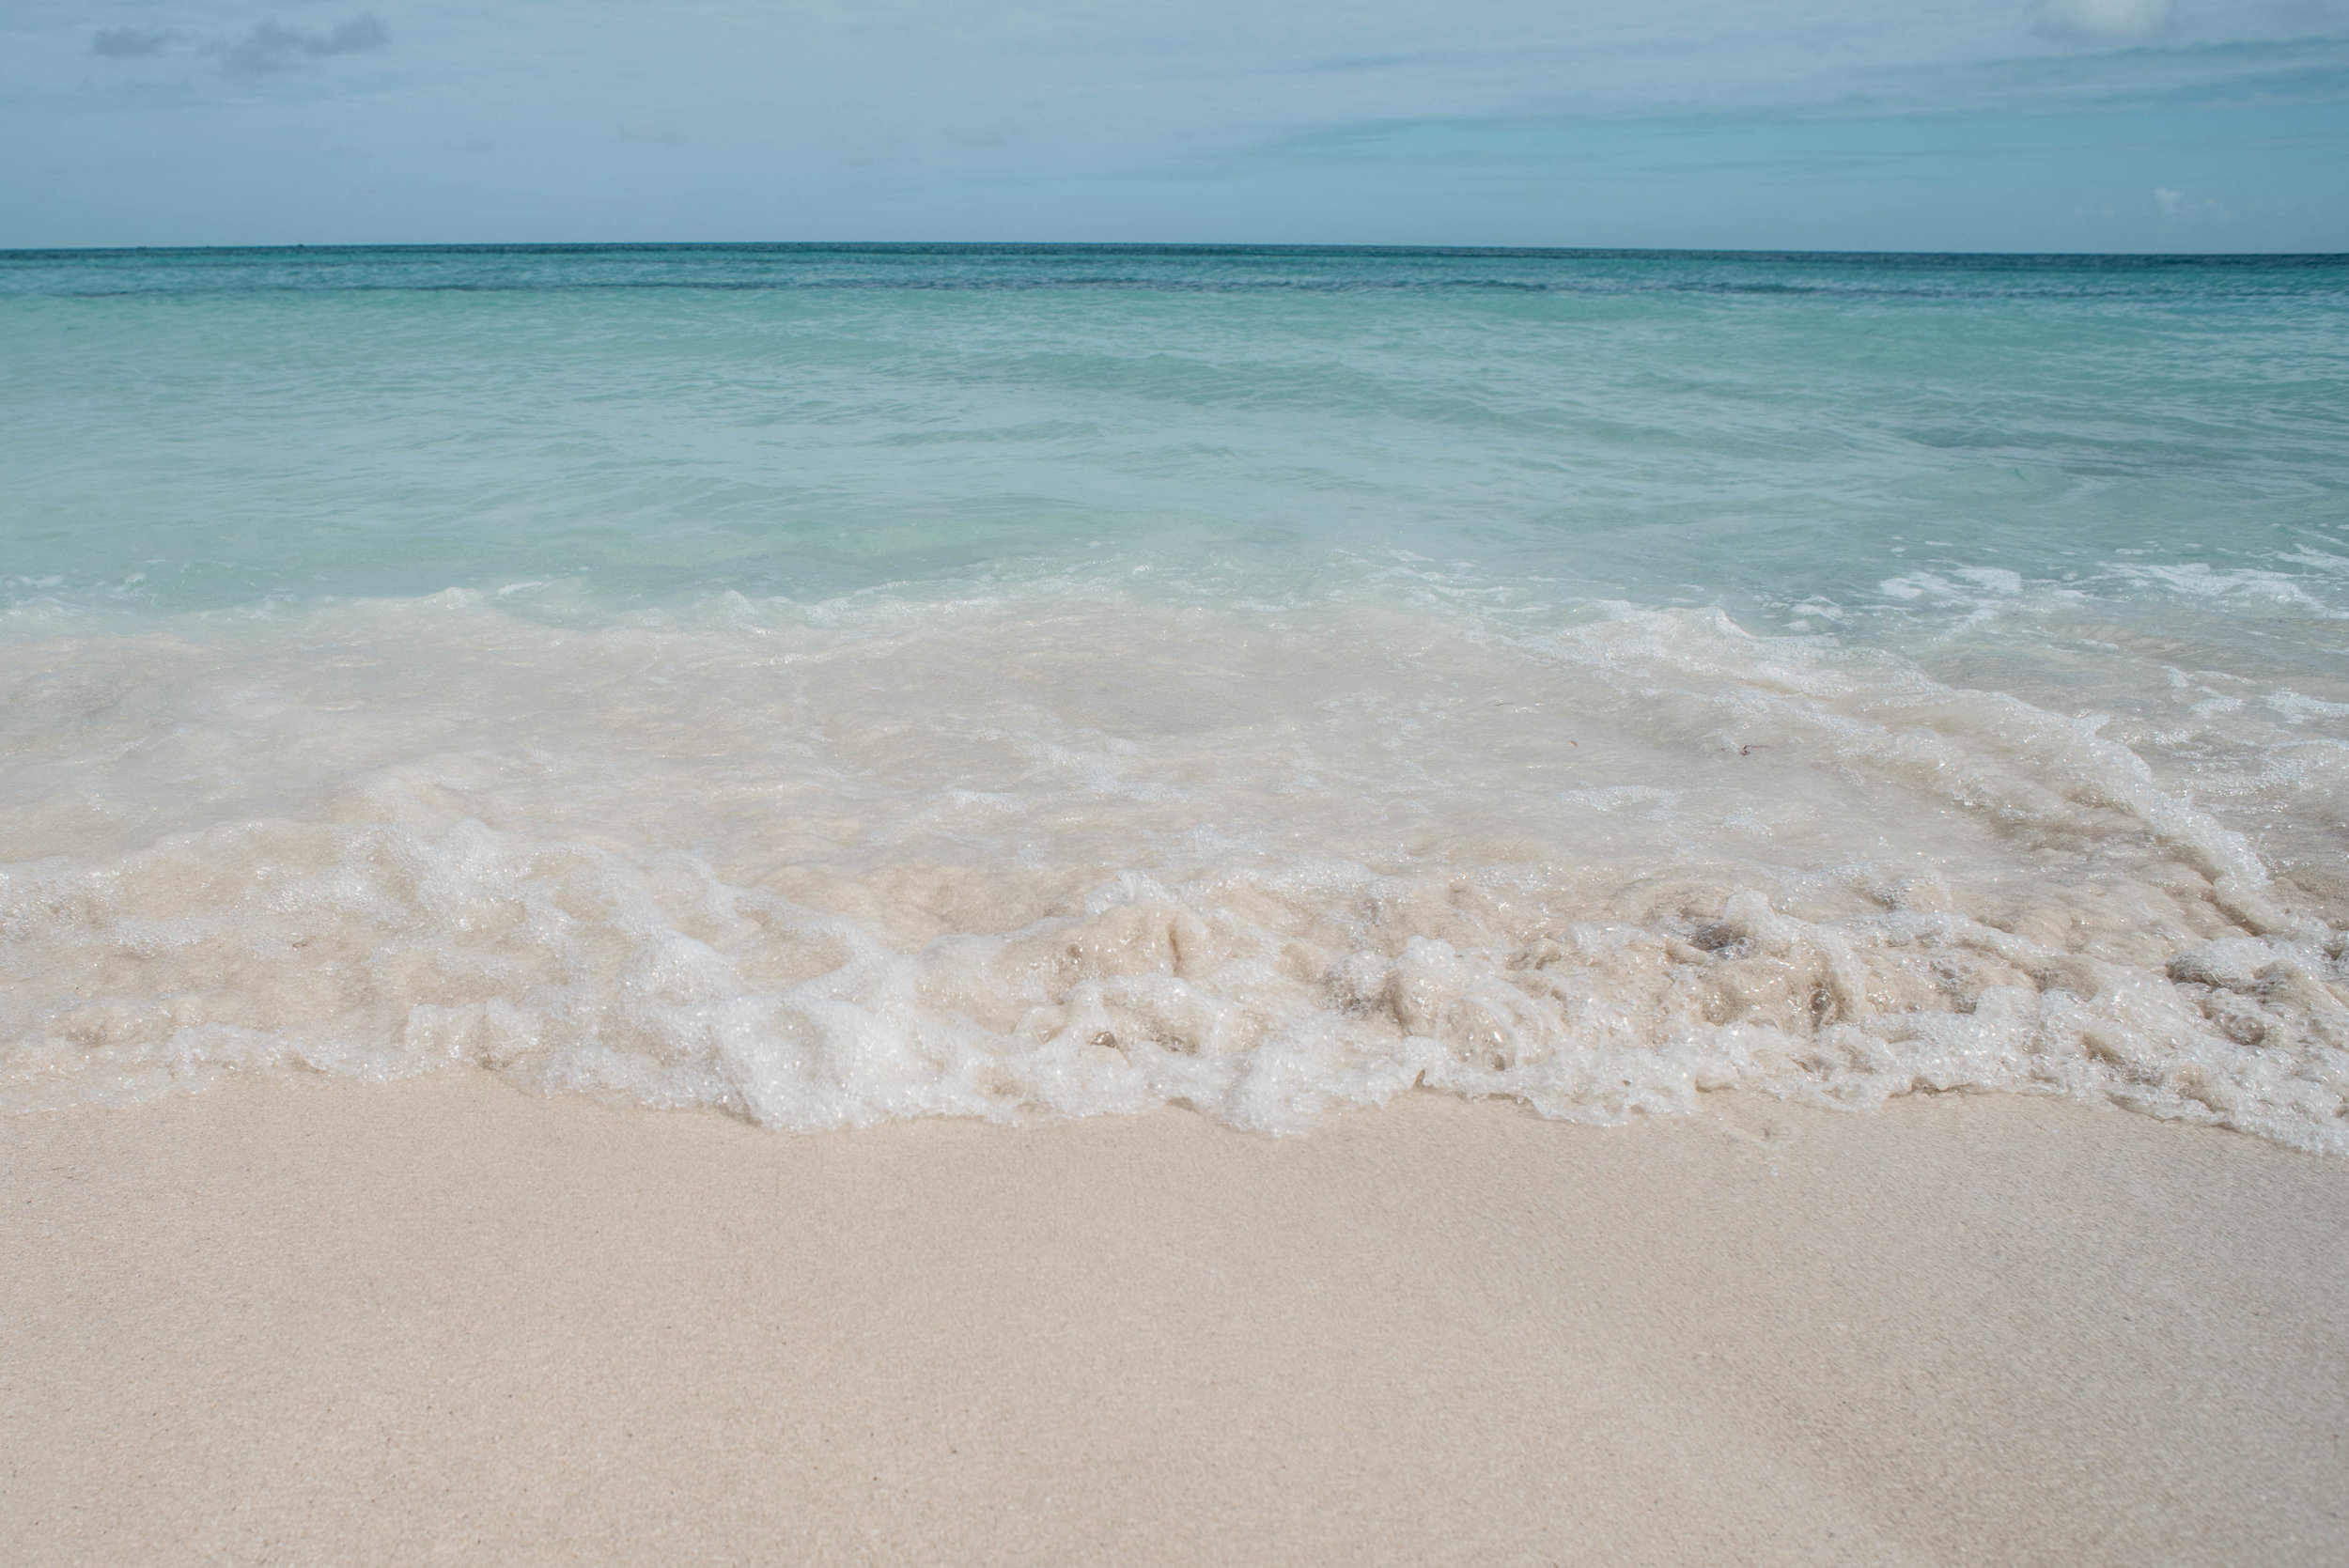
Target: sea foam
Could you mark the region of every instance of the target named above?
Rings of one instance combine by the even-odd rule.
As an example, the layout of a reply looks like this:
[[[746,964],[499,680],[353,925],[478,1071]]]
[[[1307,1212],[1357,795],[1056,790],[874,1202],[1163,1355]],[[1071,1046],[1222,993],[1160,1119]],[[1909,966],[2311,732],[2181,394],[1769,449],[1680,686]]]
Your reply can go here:
[[[0,886],[0,1083],[14,1106],[137,1096],[239,1073],[305,1069],[376,1079],[474,1063],[524,1083],[815,1129],[925,1113],[1012,1120],[1184,1104],[1237,1126],[1283,1132],[1415,1087],[1519,1099],[1547,1115],[1591,1122],[1689,1110],[1702,1091],[1733,1087],[1855,1108],[1920,1090],[2049,1090],[2349,1154],[2349,979],[2338,901],[2271,877],[2248,841],[2090,722],[1930,679],[1906,660],[1805,637],[1754,637],[1718,613],[1595,606],[1548,629],[1408,598],[1213,611],[1062,584],[952,605],[758,606],[740,598],[583,629],[516,617],[498,595],[458,594],[21,643],[8,688],[12,798],[49,804],[12,815]]]

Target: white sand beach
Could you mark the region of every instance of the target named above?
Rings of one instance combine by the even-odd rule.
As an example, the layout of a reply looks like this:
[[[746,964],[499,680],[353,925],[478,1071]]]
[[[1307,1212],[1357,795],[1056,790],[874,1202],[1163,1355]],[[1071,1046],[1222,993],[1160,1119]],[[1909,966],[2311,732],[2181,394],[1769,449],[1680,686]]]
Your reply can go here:
[[[1544,1122],[1511,1105],[1417,1095],[1292,1140],[1240,1133],[1179,1110],[1014,1129],[932,1120],[816,1137],[519,1092],[483,1074],[381,1085],[280,1080],[131,1108],[16,1115],[0,1124],[0,1556],[13,1563],[1170,1562],[2321,1564],[2341,1560],[2349,1505],[2349,1163],[2055,1098],[1945,1094],[1847,1115],[1712,1094],[1699,1117],[1602,1129]]]

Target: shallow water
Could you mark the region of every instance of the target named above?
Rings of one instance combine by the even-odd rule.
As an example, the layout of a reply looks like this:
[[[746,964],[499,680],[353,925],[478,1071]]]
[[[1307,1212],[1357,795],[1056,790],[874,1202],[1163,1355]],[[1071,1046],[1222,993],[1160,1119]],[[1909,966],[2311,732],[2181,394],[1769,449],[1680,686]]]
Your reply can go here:
[[[140,1095],[243,1071],[398,1076],[471,1060],[524,1081],[813,1128],[909,1114],[1074,1115],[1172,1101],[1274,1131],[1423,1085],[1610,1121],[1732,1085],[1859,1107],[1920,1089],[2050,1089],[2349,1154],[2349,262],[719,247],[641,250],[21,254],[0,257],[0,1097],[19,1106]]]

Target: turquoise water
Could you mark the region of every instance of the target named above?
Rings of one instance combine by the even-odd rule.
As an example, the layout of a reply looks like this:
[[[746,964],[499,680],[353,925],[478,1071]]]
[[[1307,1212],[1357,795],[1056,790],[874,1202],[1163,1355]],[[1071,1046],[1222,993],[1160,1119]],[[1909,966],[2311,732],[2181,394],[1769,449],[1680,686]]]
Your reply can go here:
[[[734,589],[797,596],[1081,566],[1095,547],[1175,570],[1228,568],[1313,582],[1340,556],[1399,551],[1657,600],[1782,607],[1819,592],[1870,597],[1882,578],[1937,562],[2134,587],[2143,567],[2267,571],[2339,608],[2341,534],[2349,465],[2349,263],[1172,252],[682,250],[88,253],[3,257],[11,592],[123,593],[154,608],[217,607],[272,595],[402,595],[554,572],[615,603]]]
[[[1180,1103],[1276,1130],[1419,1083],[1608,1121],[1730,1084],[1860,1106],[1925,1087],[2070,1092],[2349,1151],[2349,261],[994,247],[580,248],[0,254],[0,851],[5,1080],[29,1104],[304,1066],[379,1077],[474,1061],[527,1081],[812,1126],[931,1111],[1011,1117]]]

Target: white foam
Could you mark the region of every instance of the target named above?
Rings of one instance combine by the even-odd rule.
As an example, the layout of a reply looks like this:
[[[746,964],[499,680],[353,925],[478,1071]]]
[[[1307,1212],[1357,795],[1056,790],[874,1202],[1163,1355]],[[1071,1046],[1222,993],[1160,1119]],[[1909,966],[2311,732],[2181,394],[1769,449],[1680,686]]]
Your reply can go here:
[[[47,628],[10,649],[0,779],[0,1095],[19,1106],[142,1095],[249,1071],[396,1077],[473,1062],[529,1084],[817,1128],[926,1113],[1016,1119],[1187,1104],[1236,1125],[1285,1132],[1412,1088],[1516,1096],[1548,1115],[1598,1122],[1683,1110],[1725,1086],[1859,1108],[1918,1090],[2058,1091],[2349,1154],[2349,1025],[2341,909],[2301,882],[2278,882],[2246,833],[2187,799],[2094,721],[1931,680],[1903,660],[1820,638],[1753,638],[1719,613],[1615,608],[1546,631],[1386,600],[1215,611],[1041,590],[951,606],[716,604],[574,630],[529,622],[471,594],[135,629]]]
[[[2246,567],[2214,567],[2204,562],[2178,564],[2116,564],[2108,569],[2111,577],[2146,587],[2156,587],[2191,599],[2229,601],[2238,606],[2273,606],[2321,618],[2341,619],[2343,613],[2328,607],[2291,575],[2271,569]]]

